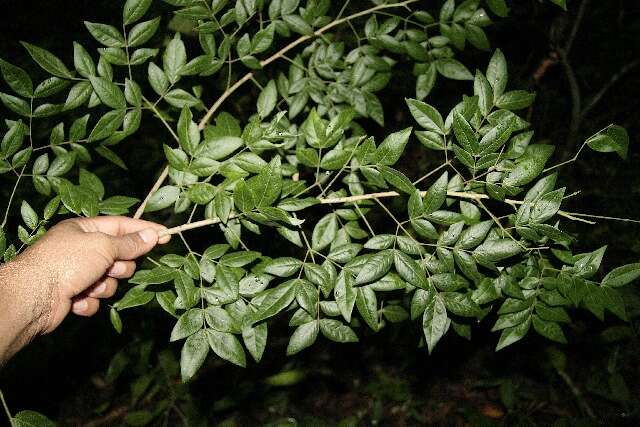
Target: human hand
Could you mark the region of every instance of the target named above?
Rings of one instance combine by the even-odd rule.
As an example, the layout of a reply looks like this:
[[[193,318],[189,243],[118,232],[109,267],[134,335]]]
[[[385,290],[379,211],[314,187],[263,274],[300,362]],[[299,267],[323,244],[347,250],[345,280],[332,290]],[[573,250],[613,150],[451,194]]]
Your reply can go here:
[[[14,353],[36,335],[53,331],[70,312],[83,316],[90,316],[96,313],[99,307],[99,299],[111,297],[116,291],[118,280],[131,277],[136,267],[134,260],[150,251],[156,244],[169,242],[170,236],[159,237],[158,232],[166,227],[151,222],[119,216],[106,216],[91,218],[77,218],[64,221],[54,226],[34,244],[0,270],[0,363]]]
[[[49,280],[49,289],[44,290],[48,298],[44,296],[43,301],[49,300],[49,306],[45,313],[46,320],[43,324],[43,333],[49,333],[57,327],[70,311],[79,316],[93,316],[99,309],[99,299],[111,297],[116,292],[118,280],[131,277],[135,271],[136,265],[134,260],[150,251],[158,243],[163,244],[169,241],[170,236],[159,237],[157,232],[166,228],[151,222],[119,216],[106,216],[91,218],[77,218],[64,221],[51,228],[34,246],[25,251],[24,256],[36,260],[39,272],[33,272],[38,275],[44,274]]]

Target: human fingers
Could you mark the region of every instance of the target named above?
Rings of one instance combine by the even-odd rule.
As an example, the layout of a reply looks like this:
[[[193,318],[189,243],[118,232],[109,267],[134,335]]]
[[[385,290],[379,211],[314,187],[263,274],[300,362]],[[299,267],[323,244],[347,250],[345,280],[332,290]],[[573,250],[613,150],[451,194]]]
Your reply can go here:
[[[111,247],[113,256],[115,260],[133,260],[149,252],[158,242],[159,238],[157,230],[153,228],[145,228],[143,230],[121,236],[110,236]]]
[[[121,216],[97,216],[99,217],[85,218],[81,218],[83,228],[87,231],[96,231],[115,236],[120,236],[137,232],[149,228],[154,229],[158,231],[167,229],[165,226],[149,221]],[[159,243],[163,244],[169,241],[170,236],[163,236]]]
[[[86,296],[82,296],[74,300],[72,304],[71,310],[74,314],[87,317],[92,316],[98,311],[99,307],[99,301],[98,299]]]
[[[110,277],[105,277],[97,282],[93,285],[86,291],[84,295],[93,298],[108,298],[114,295],[117,289],[118,283],[117,279]]]
[[[135,273],[136,265],[134,261],[115,261],[114,263],[107,272],[107,275],[113,278],[119,279],[123,279],[131,277]]]

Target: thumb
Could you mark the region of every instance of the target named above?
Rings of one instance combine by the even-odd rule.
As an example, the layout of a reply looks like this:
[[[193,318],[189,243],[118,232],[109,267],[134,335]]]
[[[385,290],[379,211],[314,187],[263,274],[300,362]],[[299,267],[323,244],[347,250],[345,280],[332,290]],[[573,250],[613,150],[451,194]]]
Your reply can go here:
[[[121,236],[116,236],[112,237],[112,242],[115,254],[115,259],[120,260],[133,260],[149,252],[157,243],[159,238],[156,229],[148,228],[135,233],[131,233]]]

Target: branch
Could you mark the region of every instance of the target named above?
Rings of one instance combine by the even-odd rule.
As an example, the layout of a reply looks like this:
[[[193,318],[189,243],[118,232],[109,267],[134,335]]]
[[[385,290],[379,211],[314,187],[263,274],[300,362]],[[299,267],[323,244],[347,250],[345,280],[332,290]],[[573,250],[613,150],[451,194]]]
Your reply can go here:
[[[590,0],[583,0],[580,5],[579,9],[576,16],[572,30],[563,50],[566,55],[568,56],[577,35],[578,30],[581,24],[587,6]]]
[[[334,21],[319,29],[309,35],[304,35],[281,49],[270,57],[260,62],[261,68],[282,57],[290,50],[302,43],[310,39],[321,35],[328,30],[336,26],[362,16],[366,16],[379,10],[391,8],[404,7],[419,0],[407,0],[397,3],[380,5]],[[249,72],[225,91],[208,110],[201,120],[198,125],[199,130],[203,130],[213,115],[227,98],[238,89],[247,81],[253,79],[253,72]],[[168,166],[166,166],[136,212],[134,218],[139,219],[143,213],[147,203],[152,194],[162,185],[168,173]]]
[[[572,152],[580,125],[581,121],[581,98],[580,89],[573,69],[569,63],[566,52],[561,50],[559,53],[561,60],[570,88],[572,111],[571,109],[571,119],[568,137],[567,136],[568,145],[565,156],[566,160],[568,153]]]
[[[626,74],[634,68],[640,64],[640,60],[636,60],[629,63],[624,66],[615,74],[611,78],[591,99],[589,103],[584,107],[581,113],[582,118],[588,113],[601,100],[608,90],[610,90],[612,86]]]
[[[395,191],[388,191],[386,192],[372,193],[353,196],[326,198],[322,198],[318,199],[321,204],[346,204],[366,200],[377,200],[382,198],[397,197],[402,195]],[[171,228],[166,229],[159,232],[160,237],[168,235],[178,234],[184,231],[221,223],[220,218],[213,218],[185,224]],[[604,219],[620,220],[636,222],[636,220],[599,216],[585,214],[571,213],[559,210],[557,214],[571,220],[592,225],[596,223],[577,216],[583,216]],[[479,201],[485,199],[490,199],[489,195],[478,193],[470,193],[454,191],[448,191],[446,196]],[[504,203],[514,206],[524,204],[524,201],[509,199],[505,199]],[[420,191],[422,198],[426,195],[427,191]],[[229,220],[237,217],[240,215],[230,215]]]
[[[140,218],[144,212],[146,206],[151,197],[161,186],[168,175],[169,171],[169,166],[167,165],[163,170],[151,189],[145,198],[136,211],[134,216],[135,220]]]

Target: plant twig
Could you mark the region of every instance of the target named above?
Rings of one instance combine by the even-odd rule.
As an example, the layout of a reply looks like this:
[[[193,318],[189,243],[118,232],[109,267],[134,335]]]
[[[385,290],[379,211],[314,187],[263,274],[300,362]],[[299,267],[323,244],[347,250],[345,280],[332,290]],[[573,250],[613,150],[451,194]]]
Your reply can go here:
[[[12,427],[15,427],[15,425],[12,414],[11,413],[6,402],[4,395],[1,389],[0,390],[0,400],[2,403],[5,412]]]
[[[319,199],[320,204],[346,204],[366,200],[377,200],[383,198],[402,196],[397,191],[388,191],[386,192],[373,193],[351,196],[323,198]],[[219,218],[213,218],[185,224],[164,230],[159,233],[160,236],[170,235],[180,233],[184,231],[217,224],[221,222]],[[556,214],[571,220],[592,225],[596,223],[579,217],[588,217],[640,223],[638,220],[609,217],[586,214],[571,213],[560,210]],[[491,199],[487,194],[452,191],[447,191],[447,197],[476,200]],[[512,199],[505,199],[504,202],[510,205],[521,205],[526,202]],[[428,191],[420,191],[421,197],[425,195]],[[239,215],[231,215],[229,219],[235,218]]]
[[[169,166],[167,165],[163,170],[151,189],[145,198],[136,211],[134,217],[135,219],[139,219],[143,214],[145,209],[148,202],[152,196],[161,186],[168,175],[169,171]]]
[[[579,405],[590,418],[596,418],[593,410],[587,402],[584,397],[581,391],[565,371],[561,369],[556,369],[557,373],[563,380],[574,396]]]

